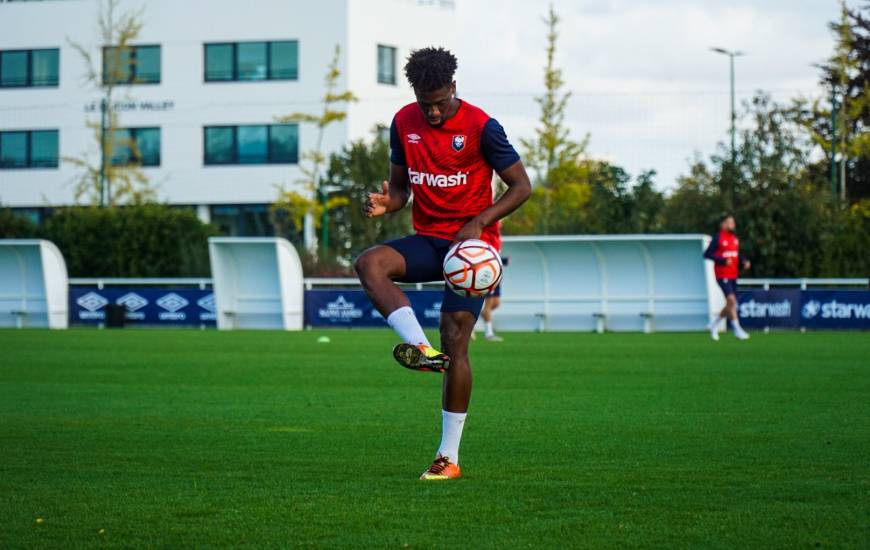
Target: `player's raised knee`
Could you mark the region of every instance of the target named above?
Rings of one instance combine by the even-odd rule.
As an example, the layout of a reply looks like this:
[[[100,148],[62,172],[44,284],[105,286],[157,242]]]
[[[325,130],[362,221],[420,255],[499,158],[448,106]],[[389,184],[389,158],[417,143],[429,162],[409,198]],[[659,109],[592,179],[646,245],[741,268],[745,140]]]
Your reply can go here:
[[[380,278],[390,278],[402,274],[401,266],[397,265],[396,259],[391,256],[391,249],[385,247],[377,246],[364,251],[354,262],[354,268],[362,283]]]
[[[377,248],[370,248],[357,257],[354,263],[354,268],[360,279],[363,280],[368,277],[376,276],[383,270],[382,266],[383,262],[378,259]]]
[[[354,261],[354,269],[361,280],[370,270],[371,260],[369,256],[369,249],[360,254]]]

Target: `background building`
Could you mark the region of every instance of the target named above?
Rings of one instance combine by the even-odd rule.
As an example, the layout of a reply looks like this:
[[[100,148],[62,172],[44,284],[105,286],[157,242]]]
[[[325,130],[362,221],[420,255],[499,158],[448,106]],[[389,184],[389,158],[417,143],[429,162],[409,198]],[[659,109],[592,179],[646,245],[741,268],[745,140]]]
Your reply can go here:
[[[230,234],[268,234],[267,205],[277,197],[277,185],[297,186],[299,153],[315,146],[315,127],[276,124],[275,117],[297,111],[318,113],[324,89],[324,74],[337,44],[341,49],[341,89],[351,89],[361,100],[348,106],[348,119],[329,127],[324,137],[325,152],[335,151],[351,140],[370,137],[375,127],[388,125],[395,110],[414,98],[401,73],[402,61],[412,49],[435,44],[451,47],[454,12],[453,2],[416,0],[271,0],[147,1],[123,0],[120,11],[142,10],[143,28],[136,42],[136,84],[118,86],[117,107],[126,138],[137,142],[143,169],[163,202],[196,208],[201,218],[215,222]],[[100,63],[104,48],[97,26],[100,0],[51,0],[35,2],[0,1],[0,203],[40,217],[48,207],[73,204],[73,184],[78,169],[62,158],[98,153],[90,122],[100,122],[99,91],[85,81],[86,65],[70,43],[83,44]]]

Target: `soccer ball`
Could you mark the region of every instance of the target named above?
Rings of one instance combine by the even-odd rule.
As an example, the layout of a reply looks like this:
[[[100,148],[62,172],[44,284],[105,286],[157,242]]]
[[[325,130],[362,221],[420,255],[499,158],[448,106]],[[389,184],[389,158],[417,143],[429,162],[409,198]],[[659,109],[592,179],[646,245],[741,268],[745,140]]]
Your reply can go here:
[[[502,276],[502,263],[498,252],[489,244],[481,240],[471,239],[459,242],[450,248],[445,258],[443,265],[444,278],[448,287],[457,294],[464,297],[478,297],[486,295],[499,284]]]

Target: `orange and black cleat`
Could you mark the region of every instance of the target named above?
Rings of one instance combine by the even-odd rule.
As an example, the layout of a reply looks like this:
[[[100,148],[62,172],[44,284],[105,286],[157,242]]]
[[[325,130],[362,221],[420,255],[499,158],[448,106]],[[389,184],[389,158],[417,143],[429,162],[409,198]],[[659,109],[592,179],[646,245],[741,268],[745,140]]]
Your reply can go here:
[[[420,480],[440,480],[457,479],[461,477],[461,474],[459,466],[453,463],[446,456],[439,456],[434,461],[430,467],[421,475]]]
[[[393,351],[394,357],[398,363],[404,367],[412,370],[438,372],[443,373],[449,368],[450,358],[445,354],[429,346],[422,345],[416,346],[411,344],[403,343],[396,346]]]

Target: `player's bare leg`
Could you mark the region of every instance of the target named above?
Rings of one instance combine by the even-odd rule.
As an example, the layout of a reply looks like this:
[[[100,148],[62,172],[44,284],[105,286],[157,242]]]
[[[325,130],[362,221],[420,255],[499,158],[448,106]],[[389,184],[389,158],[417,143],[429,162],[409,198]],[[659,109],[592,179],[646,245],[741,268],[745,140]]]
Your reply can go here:
[[[451,367],[447,373],[444,380],[442,404],[444,410],[457,413],[463,413],[467,412],[470,399],[472,383],[471,367],[468,356],[468,350],[470,338],[476,319],[472,313],[464,311],[442,313],[440,330],[441,342],[445,352],[451,357]]]
[[[356,260],[354,266],[363,287],[372,303],[404,341],[393,350],[394,358],[405,367],[416,370],[442,372],[449,367],[450,361],[449,357],[431,346],[410,305],[410,300],[393,280],[405,275],[406,269],[405,259],[399,252],[388,246],[378,245],[367,250]]]
[[[362,285],[373,305],[385,318],[394,311],[402,307],[410,306],[410,302],[406,295],[393,280],[404,276],[406,269],[405,261],[402,255],[389,246],[377,245],[367,250],[356,259],[354,267]]]
[[[735,337],[740,340],[746,340],[750,338],[749,334],[742,328],[739,321],[737,309],[737,299],[734,293],[726,295],[726,304],[721,315],[731,321],[732,327]]]
[[[451,365],[444,378],[442,398],[442,437],[435,461],[420,478],[426,480],[442,480],[460,477],[459,460],[459,445],[471,394],[472,382],[471,368],[468,356],[468,346],[476,320],[472,313],[464,311],[442,313],[440,330],[442,346],[451,357]]]
[[[485,331],[484,332],[486,341],[501,342],[502,338],[498,336],[494,333],[492,321],[493,313],[500,305],[500,297],[498,296],[491,295],[486,298],[481,315],[484,322]]]
[[[728,294],[726,297],[726,303],[721,312],[720,315],[722,317],[733,321],[736,317],[736,296],[733,294]]]
[[[744,330],[740,324],[737,311],[737,299],[735,294],[729,293],[726,297],[726,303],[718,317],[707,326],[714,341],[719,339],[718,331],[721,321],[726,319],[731,321],[732,327],[735,335],[738,339],[743,340],[749,339],[749,334]]]
[[[733,320],[736,316],[736,298],[734,294],[728,294],[724,297],[726,298],[726,303],[716,318],[713,319],[707,326],[707,328],[710,332],[711,338],[715,341],[719,341],[719,329],[723,320]]]

